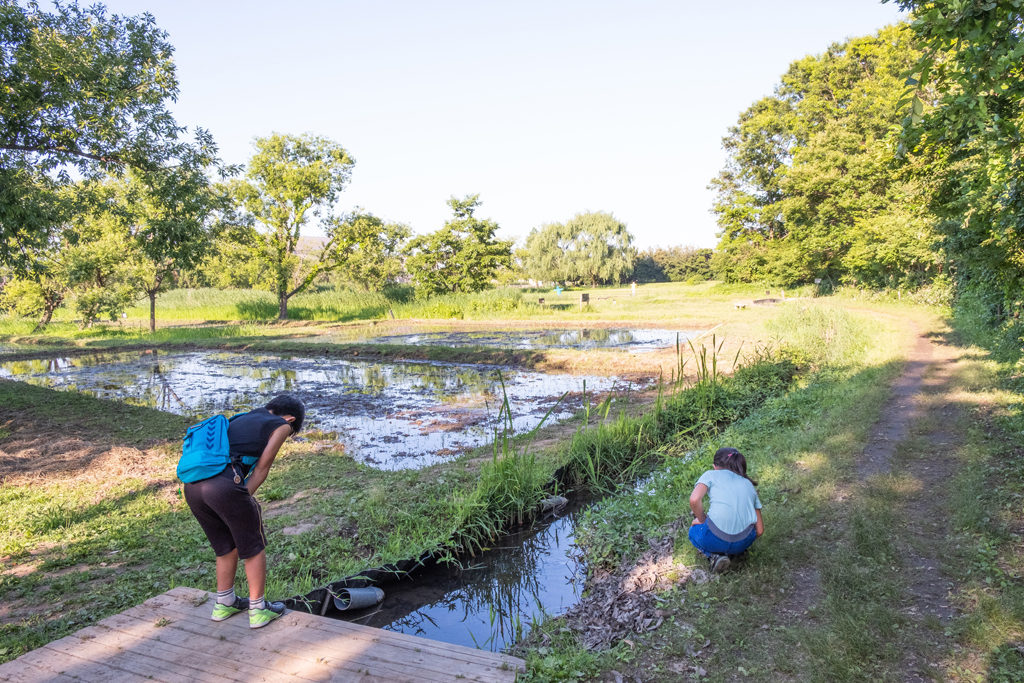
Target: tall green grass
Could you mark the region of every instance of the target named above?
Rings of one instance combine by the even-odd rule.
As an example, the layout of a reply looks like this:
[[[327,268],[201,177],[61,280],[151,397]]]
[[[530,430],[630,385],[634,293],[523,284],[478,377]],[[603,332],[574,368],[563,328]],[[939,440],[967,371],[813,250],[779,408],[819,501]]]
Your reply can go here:
[[[615,419],[608,419],[614,400],[610,397],[595,407],[585,401],[582,423],[558,459],[563,463],[556,476],[560,484],[575,490],[607,492],[642,475],[665,455],[664,446],[682,443],[695,444],[755,409],[771,396],[785,392],[797,374],[798,367],[785,352],[765,350],[727,377],[717,372],[717,348],[705,349],[691,347],[701,369],[692,385],[661,394],[653,411],[634,418],[621,411]],[[501,408],[504,426],[496,435],[492,460],[483,467],[476,487],[459,502],[459,521],[449,549],[473,552],[513,524],[522,523],[534,515],[542,499],[549,495],[550,472],[532,452],[533,429],[524,440],[515,438],[507,399]]]
[[[520,315],[541,313],[548,310],[533,301],[528,301],[519,288],[500,288],[474,293],[463,293],[439,295],[425,299],[396,304],[393,308],[394,315],[403,318],[438,318],[451,319],[474,318],[494,316],[513,317]]]
[[[361,291],[342,286],[324,285],[293,296],[288,305],[288,318],[294,320],[327,321],[344,321],[362,319],[379,319],[383,317],[456,319],[520,313],[534,314],[545,310],[535,303],[528,302],[519,289],[507,288],[486,290],[481,292],[439,295],[423,299],[415,299],[411,287],[396,286],[380,291]],[[278,303],[274,294],[269,291],[203,288],[173,290],[161,295],[157,301],[157,320],[194,321],[270,321],[278,319]],[[129,319],[149,319],[148,300],[141,300],[127,311]]]
[[[173,290],[163,294],[157,300],[157,319],[181,321],[272,321],[278,317],[278,303],[275,295],[269,291],[251,290],[201,288]],[[288,305],[288,318],[296,320],[340,321],[383,317],[393,303],[407,298],[408,294],[404,289],[389,289],[382,292],[362,292],[343,287],[324,286],[310,289],[291,298]],[[130,318],[149,319],[148,300],[141,300],[126,312]]]

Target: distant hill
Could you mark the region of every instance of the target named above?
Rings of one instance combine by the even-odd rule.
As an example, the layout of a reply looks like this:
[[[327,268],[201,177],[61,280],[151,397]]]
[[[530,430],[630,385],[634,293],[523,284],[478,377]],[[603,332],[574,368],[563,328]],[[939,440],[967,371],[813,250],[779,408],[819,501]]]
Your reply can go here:
[[[297,253],[300,257],[316,255],[327,242],[327,238],[323,236],[300,236],[296,248]]]

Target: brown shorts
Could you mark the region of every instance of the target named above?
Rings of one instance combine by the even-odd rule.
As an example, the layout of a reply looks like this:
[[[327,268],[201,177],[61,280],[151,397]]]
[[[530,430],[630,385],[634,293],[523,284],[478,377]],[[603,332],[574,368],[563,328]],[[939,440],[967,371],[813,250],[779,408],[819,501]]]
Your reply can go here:
[[[266,548],[266,539],[260,506],[248,491],[243,483],[233,483],[234,471],[229,465],[222,473],[208,479],[184,485],[184,494],[189,507],[203,529],[217,557],[228,554],[237,547],[239,559],[250,559]]]

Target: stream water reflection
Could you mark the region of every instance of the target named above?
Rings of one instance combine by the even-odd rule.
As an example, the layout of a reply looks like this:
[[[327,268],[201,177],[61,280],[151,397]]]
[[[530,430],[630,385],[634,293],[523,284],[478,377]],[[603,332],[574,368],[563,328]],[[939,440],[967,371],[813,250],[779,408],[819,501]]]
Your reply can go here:
[[[620,348],[635,352],[648,351],[673,346],[678,338],[681,343],[699,334],[699,331],[679,331],[664,329],[631,329],[589,328],[578,329],[508,330],[429,332],[383,336],[365,339],[366,342],[375,343],[413,345],[435,345],[456,347],[479,346],[515,349],[533,349],[566,348],[581,350],[600,348]]]
[[[492,440],[502,393],[501,380],[511,404],[515,431],[520,432],[534,428],[564,392],[570,395],[553,410],[550,420],[569,418],[581,405],[584,380],[588,391],[627,390],[627,385],[609,377],[558,375],[481,365],[402,362],[349,361],[332,358],[219,352],[133,352],[0,363],[0,377],[117,400],[181,414],[200,415],[246,409],[262,404],[274,394],[285,391],[295,393],[306,403],[310,428],[336,433],[356,460],[387,469],[418,468],[441,461]]]
[[[464,569],[438,567],[415,574],[413,580],[387,584],[385,601],[367,614],[340,613],[342,618],[359,623],[446,642],[495,651],[506,649],[529,632],[533,622],[561,614],[578,602],[586,573],[575,552],[575,532],[579,514],[585,505],[575,503],[560,516],[498,539],[495,547],[480,554]]]

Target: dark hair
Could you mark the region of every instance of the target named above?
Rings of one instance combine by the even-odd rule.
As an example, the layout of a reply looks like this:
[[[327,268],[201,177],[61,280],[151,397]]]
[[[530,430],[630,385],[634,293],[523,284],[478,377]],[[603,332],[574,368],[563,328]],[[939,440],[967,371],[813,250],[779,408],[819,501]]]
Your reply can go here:
[[[267,403],[265,408],[277,416],[292,415],[295,419],[291,424],[293,434],[298,433],[301,429],[304,421],[305,407],[301,400],[290,394],[280,394]]]
[[[746,461],[744,456],[741,452],[734,448],[728,447],[724,447],[717,450],[714,456],[713,464],[719,468],[728,470],[733,472],[748,479],[752,484],[756,486],[757,482],[751,479],[746,473],[747,467]]]

